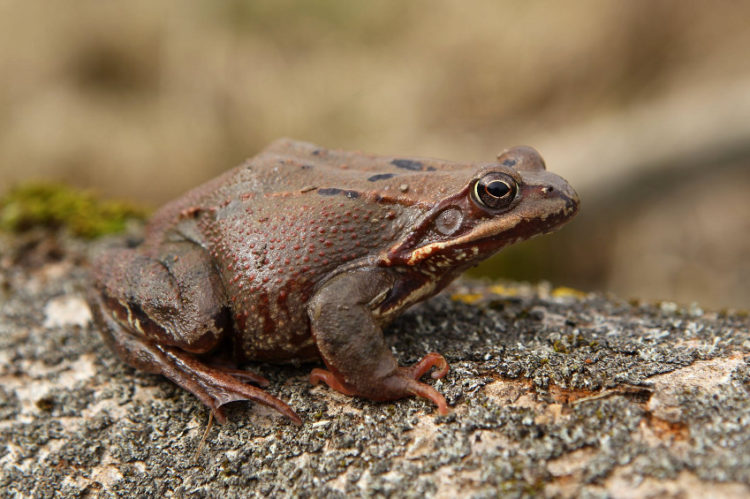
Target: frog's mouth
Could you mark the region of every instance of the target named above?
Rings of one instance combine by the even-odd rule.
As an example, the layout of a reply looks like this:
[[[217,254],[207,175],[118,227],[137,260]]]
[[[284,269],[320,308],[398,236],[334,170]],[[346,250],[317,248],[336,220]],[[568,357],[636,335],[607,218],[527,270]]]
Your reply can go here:
[[[509,220],[499,232],[496,225],[490,223],[481,225],[465,235],[449,241],[431,243],[420,247],[412,251],[406,260],[407,265],[415,265],[435,255],[444,255],[444,259],[452,261],[452,264],[457,264],[463,261],[474,261],[485,258],[498,251],[504,247],[536,236],[553,232],[562,227],[576,212],[576,207],[571,210],[563,210],[548,217],[540,230],[539,220]]]
[[[542,218],[534,213],[526,213],[522,210],[492,218],[481,220],[463,233],[449,239],[429,242],[420,246],[410,248],[405,244],[392,248],[383,260],[386,265],[404,265],[413,267],[425,261],[433,272],[452,267],[466,268],[491,255],[508,245],[540,235],[558,230],[577,213],[579,202],[577,195],[571,189],[567,192],[557,192],[553,199],[546,200],[557,205],[557,209],[550,209]],[[425,228],[417,228],[416,233]]]

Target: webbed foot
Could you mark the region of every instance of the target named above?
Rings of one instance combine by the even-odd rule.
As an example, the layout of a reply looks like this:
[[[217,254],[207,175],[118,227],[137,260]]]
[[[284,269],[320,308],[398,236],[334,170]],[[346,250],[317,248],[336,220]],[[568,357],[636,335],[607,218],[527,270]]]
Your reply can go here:
[[[160,363],[163,374],[198,397],[202,402],[212,410],[217,420],[221,423],[226,423],[227,419],[221,407],[227,403],[242,400],[249,400],[263,404],[274,409],[288,418],[297,425],[301,425],[302,421],[296,413],[285,403],[261,389],[242,382],[236,378],[242,378],[263,386],[268,384],[267,379],[248,371],[219,367],[209,367],[198,360],[191,355],[174,348],[159,346],[155,348],[164,355],[164,360]]]

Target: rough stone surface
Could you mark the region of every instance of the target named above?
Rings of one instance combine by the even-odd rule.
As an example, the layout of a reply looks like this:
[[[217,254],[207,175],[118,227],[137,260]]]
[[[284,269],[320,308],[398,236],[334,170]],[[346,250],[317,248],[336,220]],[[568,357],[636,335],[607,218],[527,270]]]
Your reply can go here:
[[[0,239],[0,496],[146,496],[235,497],[285,495],[304,497],[394,496],[415,497],[482,497],[543,495],[565,497],[747,497],[750,492],[750,319],[745,311],[706,312],[695,306],[629,303],[603,295],[508,283],[498,286],[463,283],[407,313],[389,328],[387,336],[398,358],[408,365],[430,351],[442,351],[453,367],[446,378],[434,383],[453,407],[453,414],[438,418],[429,402],[413,399],[380,404],[345,396],[307,383],[310,366],[252,365],[272,381],[269,390],[290,404],[306,422],[298,428],[264,407],[240,402],[229,407],[230,424],[211,426],[201,447],[209,413],[195,398],[162,378],[134,371],[113,357],[90,322],[83,296],[88,245],[38,232],[19,239]]]

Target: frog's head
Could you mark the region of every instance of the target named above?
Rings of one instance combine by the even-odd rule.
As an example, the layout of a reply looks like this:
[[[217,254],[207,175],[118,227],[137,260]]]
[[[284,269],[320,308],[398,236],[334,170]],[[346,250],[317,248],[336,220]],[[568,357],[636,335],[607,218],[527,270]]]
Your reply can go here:
[[[408,228],[397,243],[390,247],[382,260],[383,265],[409,266],[436,278],[465,269],[480,262],[506,245],[558,229],[577,212],[579,201],[577,194],[563,178],[547,171],[540,155],[531,147],[517,147],[500,153],[496,162],[452,172],[450,179],[456,186],[453,193],[435,202],[414,225]]]

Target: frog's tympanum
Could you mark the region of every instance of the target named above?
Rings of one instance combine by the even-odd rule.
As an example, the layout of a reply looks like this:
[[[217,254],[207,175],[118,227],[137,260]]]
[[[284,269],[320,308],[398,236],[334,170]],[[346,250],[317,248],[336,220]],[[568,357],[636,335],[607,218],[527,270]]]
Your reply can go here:
[[[164,206],[153,216],[140,247],[110,251],[94,261],[94,282],[88,298],[95,320],[110,347],[129,365],[165,376],[197,396],[223,422],[222,405],[235,400],[255,400],[279,411],[298,424],[301,420],[288,405],[255,386],[268,384],[263,377],[231,367],[247,361],[292,362],[322,360],[328,369],[314,368],[309,378],[314,385],[321,381],[342,393],[379,401],[417,395],[433,401],[442,415],[449,411],[443,395],[419,379],[432,368],[433,379],[447,375],[449,365],[439,353],[429,353],[413,366],[400,367],[383,338],[383,327],[412,305],[434,295],[465,270],[509,244],[555,230],[577,213],[578,195],[563,178],[546,171],[542,157],[532,148],[519,147],[503,151],[494,162],[467,164],[329,150],[305,143],[281,139],[247,162]]]

